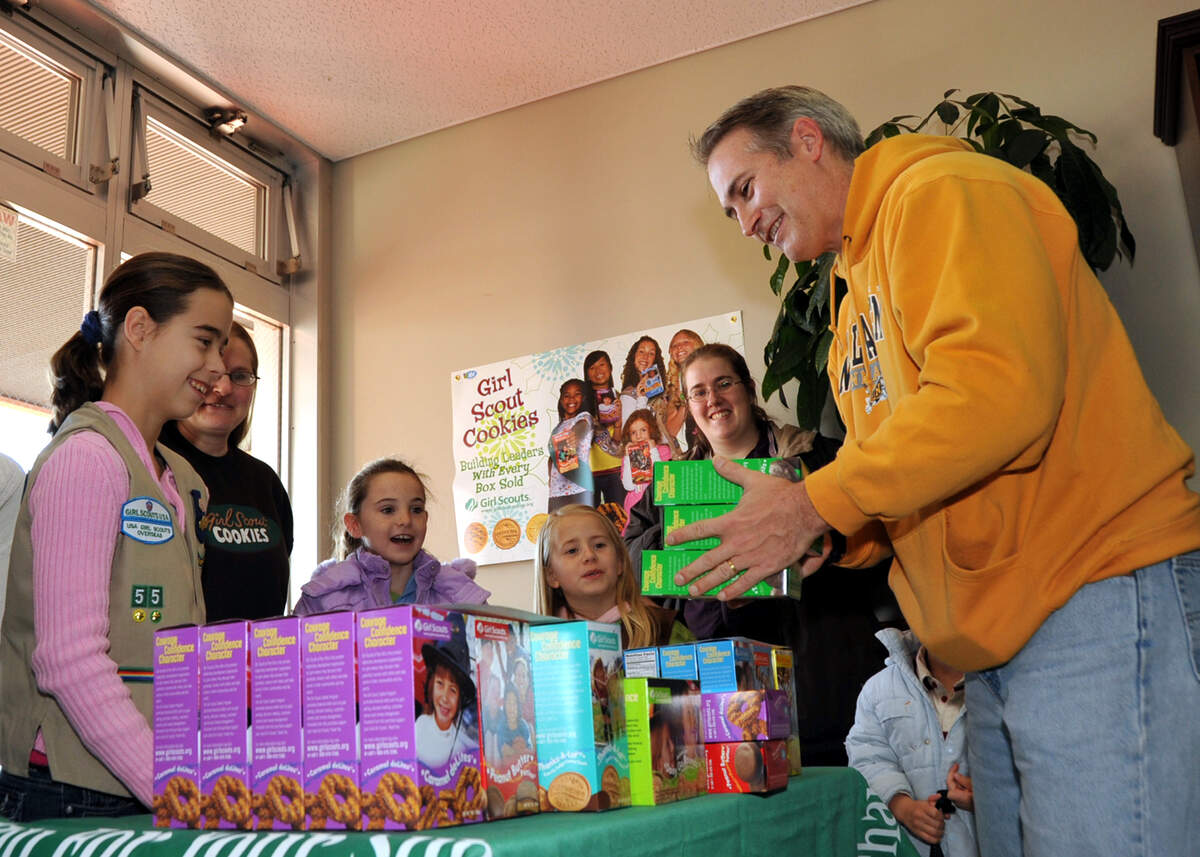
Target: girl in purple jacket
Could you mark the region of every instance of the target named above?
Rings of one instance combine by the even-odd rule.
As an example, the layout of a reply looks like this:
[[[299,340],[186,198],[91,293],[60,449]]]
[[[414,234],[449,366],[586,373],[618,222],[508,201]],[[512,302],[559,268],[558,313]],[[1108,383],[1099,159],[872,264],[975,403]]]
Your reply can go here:
[[[490,593],[475,583],[476,565],[469,559],[456,559],[444,565],[422,549],[428,522],[425,485],[412,467],[395,458],[382,458],[368,464],[350,481],[338,505],[344,512],[334,546],[338,556],[321,564],[303,589],[294,611],[297,616],[336,610],[358,610],[395,603],[442,604],[458,603],[485,604]]]

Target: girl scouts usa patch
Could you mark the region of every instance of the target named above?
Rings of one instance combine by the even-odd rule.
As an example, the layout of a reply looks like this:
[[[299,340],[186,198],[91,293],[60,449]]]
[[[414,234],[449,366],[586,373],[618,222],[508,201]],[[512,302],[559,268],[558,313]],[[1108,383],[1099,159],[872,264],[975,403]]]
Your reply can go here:
[[[169,511],[160,501],[150,497],[137,497],[126,502],[121,508],[121,533],[137,541],[148,544],[159,544],[167,542],[173,537],[174,527]]]

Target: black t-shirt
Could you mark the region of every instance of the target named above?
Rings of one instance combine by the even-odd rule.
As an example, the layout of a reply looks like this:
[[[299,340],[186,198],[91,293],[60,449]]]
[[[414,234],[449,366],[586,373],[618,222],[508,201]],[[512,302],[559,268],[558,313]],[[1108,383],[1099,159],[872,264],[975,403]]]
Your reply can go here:
[[[286,490],[270,466],[235,447],[222,456],[213,457],[196,448],[181,435],[175,422],[168,422],[159,440],[184,457],[200,475],[210,492],[209,509],[198,524],[206,548],[202,576],[207,618],[211,622],[229,619],[258,619],[281,615],[286,608],[289,574],[289,558],[293,543],[293,516]]]

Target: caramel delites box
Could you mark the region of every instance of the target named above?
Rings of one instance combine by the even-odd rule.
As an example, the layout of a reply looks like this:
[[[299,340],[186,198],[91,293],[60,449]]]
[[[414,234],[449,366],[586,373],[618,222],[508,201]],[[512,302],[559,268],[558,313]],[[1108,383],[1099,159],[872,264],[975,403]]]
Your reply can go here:
[[[644,678],[625,678],[624,684],[630,767],[632,805],[655,805],[689,798],[706,792],[705,755],[700,733],[700,695],[694,681]]]
[[[362,813],[359,795],[358,734],[355,669],[355,613],[346,611],[315,614],[301,618],[304,743],[303,783],[307,815],[307,830],[361,829]]]
[[[251,711],[253,730],[251,749],[251,788],[257,830],[300,830],[304,828],[306,811],[303,788],[302,754],[301,663],[300,618],[292,616],[252,622],[250,627]]]
[[[413,691],[419,713],[414,726],[422,812],[417,828],[443,827],[483,821],[486,803],[481,773],[477,689],[470,662],[463,614],[414,605],[412,611]]]
[[[244,620],[202,626],[200,632],[200,711],[201,789],[206,828],[251,830],[253,826],[253,808],[250,788],[249,719],[249,625]]]
[[[708,793],[764,793],[787,787],[788,767],[786,743],[783,739],[761,742],[753,741],[705,744]]]
[[[478,709],[482,750],[482,770],[487,816],[491,820],[539,812],[535,716],[531,660],[528,639],[528,626],[521,622],[483,615],[466,615],[468,648],[479,691]]]
[[[360,790],[365,830],[399,830],[414,829],[421,816],[421,802],[416,757],[417,751],[414,733],[415,717],[413,676],[412,609],[406,606],[393,606],[359,612],[357,616],[357,652],[359,676],[359,718],[361,745]]]
[[[619,625],[575,621],[530,628],[536,720],[540,727],[537,734],[539,784],[544,793],[543,810],[576,811],[602,810],[629,804],[629,774]]]
[[[156,827],[199,828],[204,821],[200,794],[199,711],[199,628],[191,625],[154,630],[153,730],[154,734],[154,794],[152,804]]]
[[[801,749],[799,737],[798,712],[794,668],[794,659],[792,650],[785,646],[772,646],[773,673],[775,680],[775,687],[787,695],[791,712],[790,729],[787,739],[787,749],[789,764],[789,771],[792,776],[802,773],[801,756]]]

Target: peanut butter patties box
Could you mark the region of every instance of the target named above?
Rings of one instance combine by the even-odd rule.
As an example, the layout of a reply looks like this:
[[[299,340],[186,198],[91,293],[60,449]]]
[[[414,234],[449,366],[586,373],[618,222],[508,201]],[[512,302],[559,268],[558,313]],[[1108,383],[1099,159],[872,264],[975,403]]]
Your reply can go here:
[[[302,764],[301,662],[300,617],[291,616],[251,622],[250,638],[251,676],[251,706],[253,729],[251,764],[252,801],[257,818],[255,827],[259,830],[300,830],[304,828],[306,816]]]
[[[785,740],[753,741],[705,744],[708,793],[764,793],[787,787],[788,765]]]
[[[154,792],[152,804],[156,827],[199,828],[204,820],[200,793],[199,714],[199,627],[188,625],[155,630],[154,638],[153,718],[154,728]]]
[[[249,625],[245,620],[203,625],[200,632],[200,707],[201,793],[205,806],[205,828],[251,830],[254,819],[250,786],[249,657]]]
[[[362,749],[361,766],[362,805],[368,830],[430,829],[483,821],[485,800],[480,769],[479,728],[476,685],[470,665],[465,634],[465,619],[461,613],[415,605],[396,605],[358,613],[358,631]]]
[[[301,617],[304,732],[303,787],[307,813],[307,830],[361,829],[362,815],[359,793],[358,728],[355,671],[355,614],[351,612],[330,612]]]
[[[473,673],[479,690],[478,712],[482,745],[481,766],[487,818],[493,820],[539,812],[537,757],[536,752],[536,720],[528,623],[510,618],[476,614],[466,616],[466,635]]]
[[[705,754],[700,732],[700,695],[693,681],[644,678],[625,678],[624,685],[630,764],[631,800],[633,805],[655,805],[689,798],[706,792]]]
[[[539,782],[547,797],[544,807],[564,811],[603,810],[630,804],[629,770],[619,625],[575,621],[530,628],[536,718]]]

